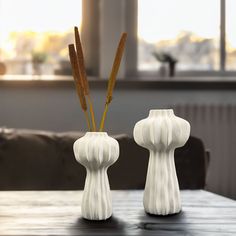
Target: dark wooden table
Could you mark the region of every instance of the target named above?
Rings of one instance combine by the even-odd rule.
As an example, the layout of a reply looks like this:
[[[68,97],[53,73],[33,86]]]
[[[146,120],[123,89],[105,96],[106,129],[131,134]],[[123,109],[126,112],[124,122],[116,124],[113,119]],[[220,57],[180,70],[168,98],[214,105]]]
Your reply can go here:
[[[195,191],[181,191],[183,208],[181,213],[176,215],[161,217],[147,215],[143,210],[142,201],[142,191],[113,191],[113,215],[109,220],[101,222],[92,222],[81,218],[81,211],[80,207],[82,192],[78,191],[6,191],[0,192],[0,235],[176,235],[236,235],[236,201],[231,200],[209,192],[201,190]]]

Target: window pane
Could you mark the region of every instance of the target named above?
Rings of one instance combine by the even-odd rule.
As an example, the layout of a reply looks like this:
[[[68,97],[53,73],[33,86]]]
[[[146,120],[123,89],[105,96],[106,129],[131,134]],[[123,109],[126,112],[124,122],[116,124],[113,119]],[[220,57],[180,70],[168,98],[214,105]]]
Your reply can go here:
[[[235,13],[236,7],[236,1],[234,0],[226,0],[226,43],[226,50],[227,54],[226,63],[226,69],[229,70],[236,70],[236,17]]]
[[[56,73],[61,74],[65,74],[69,69],[67,51],[67,44],[73,42],[73,25],[81,26],[81,21],[82,6],[81,0],[59,0],[42,0],[38,1],[28,0],[22,0],[18,1],[14,0],[0,0],[0,61],[6,65],[8,75],[9,74],[52,74]]]
[[[139,70],[155,70],[160,68],[160,62],[156,60],[153,54],[154,52],[158,53],[158,57],[163,56],[163,52],[178,60],[177,70],[215,70],[219,69],[219,38],[220,8],[220,0],[144,0],[138,0],[138,36],[139,40],[138,47],[138,66]]]

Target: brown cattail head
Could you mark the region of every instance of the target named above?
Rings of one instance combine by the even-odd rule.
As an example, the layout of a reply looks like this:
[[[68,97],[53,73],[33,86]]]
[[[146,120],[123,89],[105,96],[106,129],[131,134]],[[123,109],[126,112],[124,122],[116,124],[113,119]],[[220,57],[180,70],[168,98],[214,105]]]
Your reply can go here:
[[[80,78],[80,76],[78,62],[76,53],[75,49],[74,44],[69,44],[71,45],[68,45],[69,50],[69,54],[72,70],[73,77],[75,82],[77,93],[80,100],[80,105],[81,103],[82,110],[86,111],[87,110],[87,106],[85,97]]]
[[[78,27],[74,27],[75,41],[76,46],[77,56],[79,67],[80,76],[82,81],[82,85],[84,90],[85,95],[89,95],[89,86],[86,74],[86,70],[85,65],[83,53],[81,41],[79,33]]]
[[[123,53],[125,46],[127,35],[127,33],[123,33],[120,40],[116,53],[115,58],[114,60],[112,70],[109,79],[107,93],[106,104],[109,104],[111,102],[112,98],[113,90],[115,85],[117,73],[118,73],[119,68]]]

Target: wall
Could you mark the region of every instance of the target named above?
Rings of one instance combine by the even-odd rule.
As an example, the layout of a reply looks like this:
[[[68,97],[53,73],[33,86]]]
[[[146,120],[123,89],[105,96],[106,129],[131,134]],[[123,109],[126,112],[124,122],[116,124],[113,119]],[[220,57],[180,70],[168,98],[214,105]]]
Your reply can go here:
[[[0,126],[5,126],[19,128],[41,129],[57,131],[76,130],[86,130],[84,117],[80,109],[79,101],[78,100],[72,83],[70,86],[18,86],[0,86],[0,106],[1,110],[0,121]],[[111,133],[127,133],[132,135],[132,130],[135,122],[147,116],[150,109],[155,108],[164,108],[182,104],[236,104],[236,92],[233,90],[209,90],[163,89],[143,89],[139,88],[126,89],[118,87],[114,94],[114,98],[108,112],[106,124],[106,129]],[[93,88],[92,94],[97,122],[99,122],[102,114],[106,92],[104,83],[104,88]]]

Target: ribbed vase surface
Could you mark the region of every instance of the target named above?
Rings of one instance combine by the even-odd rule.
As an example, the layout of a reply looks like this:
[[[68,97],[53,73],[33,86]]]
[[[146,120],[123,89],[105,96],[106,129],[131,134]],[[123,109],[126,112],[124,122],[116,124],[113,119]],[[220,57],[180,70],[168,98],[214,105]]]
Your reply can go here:
[[[83,165],[86,169],[87,174],[85,184],[82,201],[81,209],[82,217],[91,220],[104,220],[109,218],[112,214],[112,201],[108,177],[107,172],[108,167],[112,165],[118,158],[119,154],[119,145],[117,141],[113,137],[108,136],[106,132],[87,132],[83,137],[76,140],[73,147],[75,156],[77,161]]]
[[[172,109],[163,109],[159,110],[150,110],[149,115],[147,118],[137,122],[134,128],[134,138],[137,144],[149,150],[150,154],[143,201],[144,207],[147,213],[158,215],[165,215],[177,213],[181,211],[181,204],[179,187],[174,160],[174,152],[175,148],[183,146],[189,138],[190,132],[190,124],[185,120],[176,116],[175,115]]]

